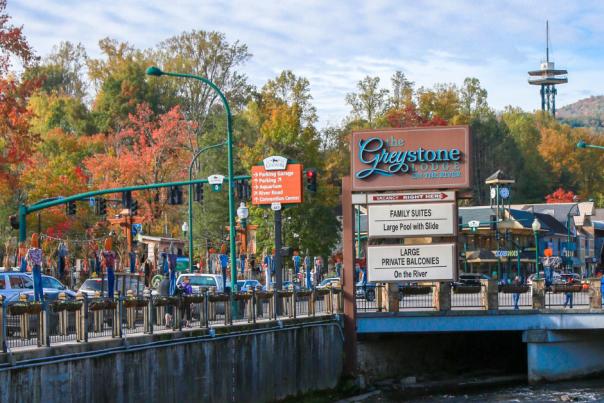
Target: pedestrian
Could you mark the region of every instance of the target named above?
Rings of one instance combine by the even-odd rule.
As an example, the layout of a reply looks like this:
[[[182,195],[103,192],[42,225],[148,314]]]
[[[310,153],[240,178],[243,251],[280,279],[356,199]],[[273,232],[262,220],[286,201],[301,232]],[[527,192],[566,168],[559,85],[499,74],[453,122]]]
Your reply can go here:
[[[519,305],[520,293],[518,292],[514,292],[512,295],[514,307],[515,311],[519,309]],[[513,284],[514,286],[519,287],[520,287],[521,283],[519,275],[514,278]]]
[[[169,274],[163,274],[163,278],[160,283],[158,287],[159,297],[166,298],[170,296],[170,283]],[[171,325],[172,315],[172,305],[166,305],[166,312],[164,318],[165,327],[169,327]]]
[[[108,297],[113,300],[114,296],[114,291],[115,275],[114,275],[116,255],[112,250],[112,238],[109,237],[105,239],[104,249],[101,253],[102,261],[102,265],[106,271],[107,275]]]
[[[181,316],[183,319],[183,326],[190,327],[191,313],[191,304],[185,302],[181,304]],[[193,290],[188,276],[183,276],[183,281],[179,284],[179,288],[180,294],[184,296],[192,294]]]
[[[563,306],[566,308],[568,304],[571,310],[573,307],[573,296],[572,287],[574,284],[574,278],[570,277],[567,283],[568,288],[566,293],[565,294],[565,301]]]
[[[41,272],[42,256],[42,251],[39,247],[39,237],[37,233],[33,233],[31,239],[31,246],[27,252],[26,257],[27,262],[30,267],[32,271],[32,275],[34,287],[34,300],[38,302],[43,302],[43,293]]]

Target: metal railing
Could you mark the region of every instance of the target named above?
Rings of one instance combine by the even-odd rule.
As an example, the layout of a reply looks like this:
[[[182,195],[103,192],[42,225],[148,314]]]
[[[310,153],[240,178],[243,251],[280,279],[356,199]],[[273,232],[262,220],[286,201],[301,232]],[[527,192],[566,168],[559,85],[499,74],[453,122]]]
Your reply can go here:
[[[58,300],[44,304],[24,301],[6,303],[0,295],[0,344],[2,353],[19,348],[54,345],[69,342],[82,342],[102,338],[126,338],[131,336],[196,328],[208,329],[215,326],[228,326],[236,324],[253,324],[260,321],[309,317],[343,312],[343,300],[341,288],[331,288],[322,290],[290,290],[265,292],[258,290],[230,295],[208,291],[198,294],[163,297],[152,295],[148,289],[141,297],[130,291],[125,296],[119,295],[113,299],[98,296],[90,298],[79,293],[76,300],[67,300],[63,294]]]
[[[388,306],[388,289],[385,284],[378,283],[355,287],[355,297],[356,309],[359,313],[382,312],[417,312],[439,310],[483,310],[494,309],[503,310],[562,309],[568,308],[585,309],[602,309],[598,301],[601,297],[599,293],[600,286],[599,282],[589,286],[585,284],[569,286],[565,285],[558,285],[542,288],[540,293],[534,294],[532,286],[524,285],[497,285],[489,282],[485,282],[478,285],[468,285],[441,283],[440,294],[436,292],[438,283],[417,285],[399,285],[397,290],[390,288],[390,292],[397,292],[399,303],[397,307]],[[598,290],[593,290],[596,285]]]

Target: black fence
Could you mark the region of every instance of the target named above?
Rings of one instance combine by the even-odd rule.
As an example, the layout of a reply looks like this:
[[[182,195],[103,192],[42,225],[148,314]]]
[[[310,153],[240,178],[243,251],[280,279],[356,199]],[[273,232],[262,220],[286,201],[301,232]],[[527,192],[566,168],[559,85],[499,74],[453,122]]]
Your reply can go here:
[[[35,302],[0,303],[0,315],[1,323],[0,344],[4,352],[12,349],[36,346],[47,346],[70,342],[86,342],[90,340],[104,338],[116,338],[193,328],[207,328],[245,323],[339,313],[343,312],[343,302],[341,288],[331,288],[323,290],[303,291],[292,290],[264,292],[255,290],[246,293],[228,294],[218,294],[207,291],[201,294],[161,297],[148,293],[138,297],[133,293],[113,299],[99,297],[91,298],[81,295],[75,300],[61,300],[43,305]]]

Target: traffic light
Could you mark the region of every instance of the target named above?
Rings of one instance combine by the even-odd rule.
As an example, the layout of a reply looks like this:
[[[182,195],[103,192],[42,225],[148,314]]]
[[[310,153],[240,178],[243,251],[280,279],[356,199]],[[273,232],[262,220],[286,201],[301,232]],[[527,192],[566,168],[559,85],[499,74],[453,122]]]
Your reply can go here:
[[[66,213],[68,216],[72,216],[76,214],[76,205],[75,201],[71,201],[67,203],[66,208]]]
[[[317,173],[316,169],[313,168],[311,169],[306,170],[306,187],[308,191],[312,192],[316,192],[317,190]]]
[[[495,215],[490,215],[490,229],[496,231],[497,229],[497,216]]]
[[[244,180],[243,183],[243,201],[247,201],[250,200],[251,196],[251,187],[248,181],[249,180]]]
[[[235,189],[236,199],[240,201],[243,201],[244,193],[244,185],[242,181],[239,181],[235,183]]]
[[[136,200],[131,200],[130,207],[130,215],[134,216],[137,215],[138,209],[138,201]]]
[[[131,191],[126,191],[122,193],[122,206],[125,208],[130,208],[132,200],[132,196]]]
[[[201,202],[199,203],[203,202],[204,196],[204,190],[203,183],[197,183],[196,185],[195,183],[193,198],[194,196],[194,201]]]
[[[9,222],[12,229],[16,230],[19,229],[19,221],[16,215],[11,215],[9,218]]]
[[[178,205],[182,204],[182,200],[183,194],[181,189],[177,186],[173,186],[169,188],[168,200],[168,204],[173,205]]]
[[[95,207],[95,211],[97,215],[103,216],[107,214],[107,202],[105,198],[97,198],[96,200]]]

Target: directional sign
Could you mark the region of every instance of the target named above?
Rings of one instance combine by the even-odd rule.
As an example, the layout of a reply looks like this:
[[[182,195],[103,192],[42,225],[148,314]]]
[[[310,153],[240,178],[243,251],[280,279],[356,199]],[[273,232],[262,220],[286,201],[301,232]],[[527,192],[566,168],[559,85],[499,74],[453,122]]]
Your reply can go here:
[[[368,280],[372,282],[427,281],[452,281],[454,277],[456,260],[455,255],[455,244],[429,244],[427,245],[402,245],[380,246],[369,246],[367,252]]]
[[[428,202],[443,202],[445,201],[450,202],[455,201],[455,192],[449,191],[443,192],[419,192],[395,193],[369,194],[367,200],[368,204],[387,203],[405,203]]]
[[[368,234],[370,238],[374,237],[387,238],[416,237],[439,236],[452,236],[456,234],[457,226],[454,219],[455,207],[455,203],[423,203],[419,204],[403,204],[369,205],[369,219]]]
[[[300,203],[303,201],[302,184],[302,164],[288,164],[286,168],[281,170],[268,170],[263,166],[252,166],[252,204],[257,205],[277,203],[287,204],[296,203]]]

